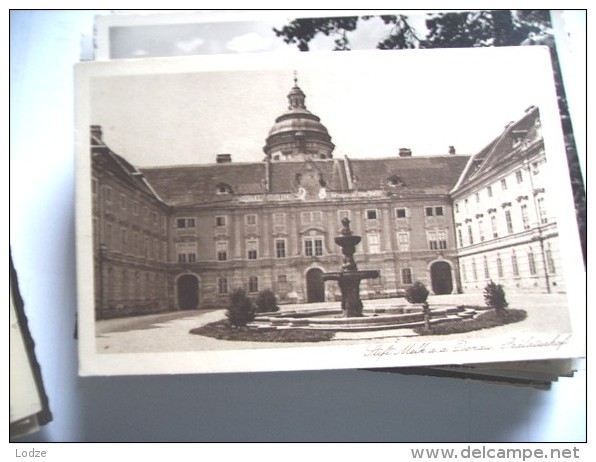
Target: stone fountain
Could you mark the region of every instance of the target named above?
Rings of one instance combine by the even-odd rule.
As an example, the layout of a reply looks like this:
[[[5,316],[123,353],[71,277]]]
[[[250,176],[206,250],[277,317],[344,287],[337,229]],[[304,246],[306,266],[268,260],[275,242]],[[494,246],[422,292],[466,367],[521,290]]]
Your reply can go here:
[[[360,281],[364,279],[376,278],[380,276],[380,271],[376,270],[358,270],[357,266],[354,260],[355,247],[361,240],[361,236],[354,235],[350,229],[350,220],[344,217],[341,221],[342,224],[341,235],[335,238],[335,243],[341,247],[343,256],[343,261],[340,272],[329,272],[322,275],[323,281],[337,281],[341,292],[341,307],[344,317],[359,317],[363,316],[363,305],[360,296]]]

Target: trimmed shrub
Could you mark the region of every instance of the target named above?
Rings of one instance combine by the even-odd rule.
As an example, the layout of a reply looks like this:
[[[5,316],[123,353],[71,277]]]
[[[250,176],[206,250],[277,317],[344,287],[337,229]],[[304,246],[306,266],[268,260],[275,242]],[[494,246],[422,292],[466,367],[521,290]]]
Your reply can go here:
[[[425,285],[421,281],[417,281],[407,289],[405,297],[407,301],[411,303],[415,303],[426,304],[427,298],[428,298],[429,292]]]
[[[492,280],[485,286],[484,293],[484,299],[486,304],[497,312],[503,312],[508,305],[502,285],[494,283]]]
[[[239,288],[234,290],[230,296],[228,309],[226,313],[227,318],[230,324],[235,327],[244,327],[250,322],[254,320],[255,314],[255,310],[251,301],[248,297],[244,289]]]
[[[277,299],[275,294],[272,290],[268,289],[263,289],[258,295],[256,302],[256,308],[257,312],[261,313],[270,312],[274,312],[279,311],[279,307],[277,303]]]

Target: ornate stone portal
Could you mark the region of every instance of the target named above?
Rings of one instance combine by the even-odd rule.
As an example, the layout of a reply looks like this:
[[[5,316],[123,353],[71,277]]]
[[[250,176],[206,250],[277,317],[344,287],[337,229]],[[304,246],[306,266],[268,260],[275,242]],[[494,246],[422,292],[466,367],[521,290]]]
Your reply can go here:
[[[347,217],[341,220],[342,226],[341,235],[335,238],[335,243],[341,247],[344,258],[341,267],[341,272],[334,272],[324,273],[322,276],[323,281],[337,280],[342,296],[341,307],[344,317],[361,317],[363,312],[363,305],[360,296],[360,281],[364,279],[375,278],[380,277],[380,271],[376,270],[358,270],[357,266],[354,260],[355,247],[361,240],[361,236],[353,235],[349,227],[350,221]]]

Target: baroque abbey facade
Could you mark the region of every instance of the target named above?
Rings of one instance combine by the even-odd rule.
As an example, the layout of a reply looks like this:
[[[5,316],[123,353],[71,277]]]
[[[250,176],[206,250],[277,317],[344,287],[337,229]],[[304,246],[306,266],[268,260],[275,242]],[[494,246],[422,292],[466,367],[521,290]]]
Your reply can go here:
[[[539,178],[539,164],[544,161],[544,148],[540,141],[538,110],[530,109],[521,121],[476,156],[455,155],[415,156],[407,149],[401,149],[395,157],[378,159],[336,158],[331,137],[319,118],[306,108],[304,92],[295,84],[288,95],[288,109],[276,119],[265,141],[263,162],[234,163],[230,154],[218,154],[211,164],[138,169],[103,143],[100,126],[91,126],[92,180],[96,315],[98,319],[146,313],[227,306],[228,293],[240,286],[253,295],[264,289],[273,289],[280,302],[304,303],[337,300],[340,292],[334,282],[322,282],[322,273],[340,269],[341,253],[333,238],[339,234],[341,218],[348,217],[354,233],[363,237],[354,257],[360,269],[379,269],[382,277],[361,282],[362,298],[399,297],[414,281],[422,281],[435,295],[481,290],[489,279],[506,281],[506,285],[529,291],[562,290],[564,286],[557,271],[556,223],[546,210],[545,187]],[[499,194],[492,182],[510,181],[511,195],[499,201],[484,197],[489,186]],[[503,202],[518,210],[519,232],[510,227]],[[518,164],[524,167],[525,187],[513,189]],[[493,215],[498,217],[500,235],[489,237]],[[510,246],[517,246],[518,272],[513,271]],[[532,254],[535,266],[521,272],[522,262]],[[499,158],[508,158],[506,167]],[[482,195],[482,206],[475,200]]]

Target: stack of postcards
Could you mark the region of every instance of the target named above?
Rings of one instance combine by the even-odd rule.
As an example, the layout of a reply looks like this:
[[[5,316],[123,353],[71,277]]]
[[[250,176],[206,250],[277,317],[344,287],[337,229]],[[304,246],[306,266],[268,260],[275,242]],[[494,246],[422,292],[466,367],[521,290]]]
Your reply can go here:
[[[77,144],[78,334],[81,375],[170,374],[339,369],[349,368],[467,378],[544,388],[581,367],[586,345],[585,200],[581,167],[573,137],[553,30],[548,13],[503,12],[514,16],[509,38],[487,36],[481,26],[466,43],[437,26],[447,16],[429,13],[325,19],[274,17],[239,19],[229,12],[130,15],[120,14],[97,17],[95,58],[76,65]],[[482,25],[491,15],[450,12]]]

